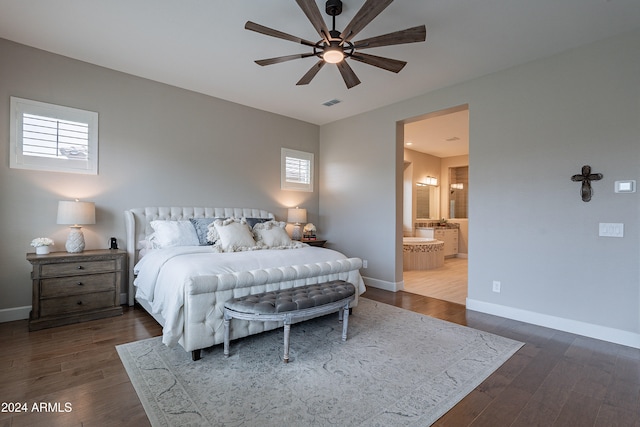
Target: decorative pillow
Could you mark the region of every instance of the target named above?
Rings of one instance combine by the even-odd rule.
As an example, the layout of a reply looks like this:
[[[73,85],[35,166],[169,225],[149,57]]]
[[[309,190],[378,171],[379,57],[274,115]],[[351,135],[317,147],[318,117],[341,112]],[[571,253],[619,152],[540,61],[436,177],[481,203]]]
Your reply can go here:
[[[265,222],[256,224],[253,229],[257,242],[261,243],[270,248],[288,248],[292,246],[293,242],[285,230],[286,224],[285,222],[272,221]]]
[[[207,232],[206,241],[207,239],[208,244],[213,244],[217,243],[219,239],[219,235],[215,227],[215,219],[214,222],[213,222],[208,225]]]
[[[214,220],[213,225],[219,237],[215,245],[225,252],[231,252],[253,250],[262,248],[257,244],[253,237],[253,234],[244,219],[229,218],[225,220]]]
[[[210,245],[214,243],[217,238],[210,241],[208,238],[209,226],[217,219],[225,219],[223,218],[191,218],[190,221],[195,229],[200,245]]]
[[[161,248],[180,246],[197,246],[200,244],[194,227],[190,221],[168,221],[157,220],[149,222],[152,228],[153,228],[154,232],[150,239],[149,239],[154,247]]]
[[[250,229],[252,229],[254,228],[256,224],[266,222],[271,220],[268,218],[253,218],[249,217],[251,218],[243,218],[247,223]]]
[[[207,229],[207,233],[206,238],[207,244],[215,244],[219,241],[220,237],[215,227],[215,221],[217,220],[224,221],[228,219],[234,219],[232,218],[216,218],[208,225]]]

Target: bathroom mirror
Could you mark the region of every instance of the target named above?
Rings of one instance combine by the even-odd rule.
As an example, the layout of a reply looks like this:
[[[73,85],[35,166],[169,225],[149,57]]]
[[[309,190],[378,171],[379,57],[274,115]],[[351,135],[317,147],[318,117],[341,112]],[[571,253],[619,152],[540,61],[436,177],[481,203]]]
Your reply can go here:
[[[421,183],[417,183],[415,188],[416,194],[416,219],[439,219],[439,188],[435,186]]]
[[[449,181],[450,185],[449,192],[449,218],[468,218],[468,187],[469,183],[468,174],[468,166],[462,167],[454,167],[449,169]]]

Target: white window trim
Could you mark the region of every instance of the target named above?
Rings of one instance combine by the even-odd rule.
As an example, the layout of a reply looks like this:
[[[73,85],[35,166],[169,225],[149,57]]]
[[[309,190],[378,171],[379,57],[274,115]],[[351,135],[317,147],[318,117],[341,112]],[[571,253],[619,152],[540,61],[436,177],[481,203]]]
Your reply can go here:
[[[84,110],[14,97],[11,98],[10,112],[11,116],[10,125],[10,168],[75,173],[96,175],[98,171],[98,113]],[[88,148],[88,159],[75,159],[44,157],[29,155],[23,155],[23,117],[25,113],[88,124],[89,131]]]
[[[313,192],[314,168],[314,154],[286,148],[281,148],[281,189],[285,190],[307,192]],[[287,179],[286,162],[287,157],[303,160],[309,162],[309,182],[307,183],[293,182]]]

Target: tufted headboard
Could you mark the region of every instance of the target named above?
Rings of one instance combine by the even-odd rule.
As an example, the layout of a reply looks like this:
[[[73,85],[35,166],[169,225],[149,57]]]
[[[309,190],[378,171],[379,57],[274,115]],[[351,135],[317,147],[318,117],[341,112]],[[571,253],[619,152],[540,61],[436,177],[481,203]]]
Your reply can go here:
[[[198,207],[147,207],[125,210],[126,242],[126,248],[128,255],[128,273],[129,278],[128,297],[128,304],[133,306],[135,294],[133,283],[134,278],[133,269],[138,260],[138,254],[141,247],[140,242],[153,232],[149,222],[156,220],[186,220],[192,218],[217,218],[238,217],[275,219],[274,215],[266,210],[247,208],[220,208]]]

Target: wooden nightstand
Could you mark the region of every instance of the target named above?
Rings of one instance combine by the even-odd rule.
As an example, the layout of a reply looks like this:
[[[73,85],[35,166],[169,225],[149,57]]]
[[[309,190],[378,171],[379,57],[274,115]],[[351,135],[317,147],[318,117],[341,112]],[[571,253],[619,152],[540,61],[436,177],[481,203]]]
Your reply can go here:
[[[301,242],[305,243],[311,246],[324,247],[325,243],[326,245],[327,240],[314,240],[302,239]]]
[[[120,303],[120,289],[126,278],[127,251],[117,250],[91,250],[78,253],[56,252],[45,255],[27,254],[27,259],[32,265],[32,309],[29,321],[29,331],[119,315],[123,312]]]

